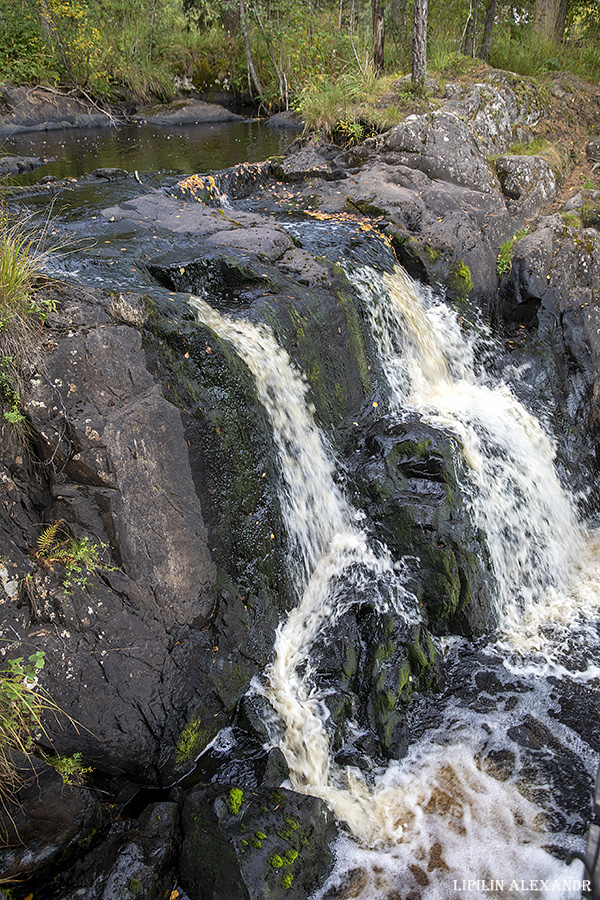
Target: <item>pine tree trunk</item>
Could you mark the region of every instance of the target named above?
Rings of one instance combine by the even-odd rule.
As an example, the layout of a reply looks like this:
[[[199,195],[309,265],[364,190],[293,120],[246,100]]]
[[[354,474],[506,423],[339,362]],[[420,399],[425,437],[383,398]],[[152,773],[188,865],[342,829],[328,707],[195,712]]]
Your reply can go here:
[[[491,47],[496,10],[496,0],[489,0],[485,17],[482,41],[478,55],[480,59],[487,61]]]
[[[563,39],[568,4],[568,0],[535,0],[534,13],[533,33],[536,37],[548,39],[558,43]]]
[[[371,0],[373,31],[373,62],[375,71],[378,76],[383,73],[384,63],[385,22],[383,0]]]
[[[425,81],[427,68],[426,44],[427,42],[427,26],[428,0],[414,0],[413,36],[412,45],[412,85],[423,85]]]

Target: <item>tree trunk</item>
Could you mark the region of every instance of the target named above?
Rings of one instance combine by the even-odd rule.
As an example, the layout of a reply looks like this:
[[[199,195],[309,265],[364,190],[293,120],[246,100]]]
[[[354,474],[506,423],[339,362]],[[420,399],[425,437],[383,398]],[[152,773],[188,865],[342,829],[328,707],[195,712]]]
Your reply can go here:
[[[243,32],[248,71],[253,85],[258,95],[263,98],[265,92],[255,68],[251,49],[249,32],[246,15],[244,0],[240,0],[240,20]]]
[[[385,30],[384,9],[383,0],[371,0],[373,31],[373,62],[376,75],[382,75],[384,66],[384,52]]]
[[[39,18],[40,24],[44,38],[49,44],[53,44],[52,18],[46,0],[40,0],[39,7]]]
[[[568,3],[568,0],[535,0],[534,13],[533,33],[535,37],[548,39],[557,43],[563,40]]]
[[[286,109],[288,108],[287,103],[287,79],[282,65],[278,65],[270,38],[265,27],[257,6],[255,9],[255,15],[264,38],[268,53],[278,78],[280,91],[280,99],[286,103]],[[281,45],[280,47],[280,63],[281,61]]]
[[[427,26],[428,0],[414,0],[413,36],[412,45],[412,84],[415,86],[422,86],[425,82],[427,67],[426,49],[427,39]]]
[[[466,55],[471,57],[475,57],[475,39],[477,26],[478,10],[478,0],[472,0],[469,16],[465,30],[462,52]]]
[[[491,47],[496,10],[496,0],[489,0],[486,12],[484,24],[482,41],[478,55],[480,59],[487,61]]]

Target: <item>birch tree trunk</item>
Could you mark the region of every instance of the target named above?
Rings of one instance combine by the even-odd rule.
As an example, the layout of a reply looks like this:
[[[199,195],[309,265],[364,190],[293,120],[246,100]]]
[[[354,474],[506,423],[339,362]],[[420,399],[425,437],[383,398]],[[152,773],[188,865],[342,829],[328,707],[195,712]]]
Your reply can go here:
[[[251,48],[249,31],[246,14],[244,0],[240,0],[240,22],[242,27],[244,39],[246,57],[248,70],[252,83],[258,95],[263,97],[265,92],[257,73],[254,63]]]
[[[422,86],[425,82],[427,67],[426,45],[427,39],[427,28],[428,0],[414,0],[413,32],[412,41],[412,84],[415,86]]]

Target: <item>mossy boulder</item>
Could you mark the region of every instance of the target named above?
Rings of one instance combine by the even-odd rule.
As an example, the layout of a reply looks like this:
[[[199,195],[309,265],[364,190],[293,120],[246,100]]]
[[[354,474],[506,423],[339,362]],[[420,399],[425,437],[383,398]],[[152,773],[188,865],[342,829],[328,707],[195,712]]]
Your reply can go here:
[[[352,474],[359,505],[363,507],[395,558],[407,557],[407,585],[417,597],[429,627],[438,632],[448,629],[479,633],[489,624],[489,574],[485,570],[485,550],[470,527],[468,509],[460,488],[461,453],[454,439],[434,428],[418,421],[398,423],[382,416],[365,429],[357,440],[356,452],[352,455]]]
[[[322,800],[283,789],[250,791],[234,786],[197,787],[187,795],[183,805],[182,826],[184,838],[180,860],[179,881],[192,900],[302,900],[313,893],[324,881],[333,867],[333,857],[330,846],[337,835],[333,817]]]
[[[433,640],[425,626],[408,626],[403,616],[391,611],[383,612],[374,605],[372,597],[361,595],[352,607],[337,619],[333,628],[327,630],[318,637],[311,654],[315,682],[330,713],[325,725],[337,761],[342,765],[353,765],[368,771],[375,761],[401,757],[406,753],[409,743],[406,715],[414,692],[426,690],[435,684],[438,674],[437,656]]]
[[[375,363],[369,348],[368,330],[357,303],[352,286],[343,270],[326,259],[312,259],[311,279],[291,277],[288,271],[300,265],[299,259],[284,246],[280,265],[275,266],[251,254],[231,255],[208,249],[201,254],[184,256],[176,253],[149,263],[152,274],[166,286],[175,290],[201,293],[222,312],[269,325],[281,346],[285,347],[293,363],[303,374],[309,384],[309,401],[314,404],[317,422],[326,428],[336,427],[363,404],[373,390]],[[227,354],[226,345],[220,349]]]

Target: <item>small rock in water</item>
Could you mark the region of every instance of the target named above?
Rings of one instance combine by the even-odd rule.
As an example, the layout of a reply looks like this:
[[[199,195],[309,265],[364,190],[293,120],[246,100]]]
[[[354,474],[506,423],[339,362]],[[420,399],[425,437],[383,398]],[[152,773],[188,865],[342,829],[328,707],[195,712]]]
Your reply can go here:
[[[115,167],[101,167],[93,171],[93,176],[111,181],[128,176],[129,174],[126,170]]]

